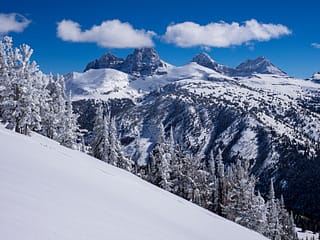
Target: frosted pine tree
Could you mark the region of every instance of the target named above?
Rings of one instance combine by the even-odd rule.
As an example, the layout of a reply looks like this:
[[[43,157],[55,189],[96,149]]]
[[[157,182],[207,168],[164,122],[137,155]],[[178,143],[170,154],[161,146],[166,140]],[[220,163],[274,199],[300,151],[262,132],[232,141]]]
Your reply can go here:
[[[0,84],[0,115],[3,122],[8,123],[7,127],[14,128],[14,119],[12,113],[14,112],[15,104],[14,99],[13,82],[16,78],[15,65],[17,60],[16,55],[17,55],[13,47],[12,38],[7,36],[0,40]]]
[[[91,145],[92,149],[92,155],[97,158],[102,160],[104,154],[104,150],[105,138],[108,138],[108,132],[105,127],[109,127],[110,122],[105,122],[103,110],[102,105],[102,103],[99,103],[96,113],[94,121],[93,134],[94,132],[94,138]]]
[[[132,160],[124,156],[123,152],[122,151],[120,142],[118,138],[116,125],[115,118],[111,118],[110,123],[110,130],[109,134],[110,144],[110,151],[109,160],[111,164],[128,171],[131,172],[133,171],[133,164]]]
[[[268,197],[267,206],[267,226],[265,235],[271,239],[274,240],[280,240],[281,236],[282,228],[279,221],[279,206],[278,202],[275,197],[274,187],[273,182],[273,180],[271,180],[270,188]]]
[[[61,134],[59,137],[59,142],[63,145],[69,148],[76,149],[77,145],[77,140],[79,136],[79,127],[77,121],[77,116],[73,112],[71,96],[71,92],[70,92],[66,107],[66,109],[64,112],[64,116],[62,124]]]
[[[0,75],[1,86],[0,91],[0,96],[1,116],[3,121],[8,123],[8,128],[14,128],[16,132],[27,134],[32,130],[40,130],[41,124],[40,107],[41,103],[40,98],[45,94],[42,94],[44,84],[41,72],[40,72],[36,63],[30,60],[33,51],[29,46],[24,44],[19,48],[13,48],[12,39],[11,37],[6,37],[1,41],[0,52],[0,60],[1,64]]]
[[[280,210],[279,211],[279,222],[281,225],[282,226],[281,237],[282,240],[295,240],[296,238],[295,226],[292,213],[290,215],[289,213],[286,209],[285,206],[283,196],[281,195],[279,206]]]
[[[209,187],[211,192],[211,196],[209,196],[208,203],[208,208],[214,212],[217,212],[219,207],[219,183],[218,179],[219,180],[216,175],[216,164],[213,153],[211,150],[210,154],[210,158],[208,163],[209,165],[209,174],[210,172],[209,179]]]
[[[48,83],[46,88],[48,92],[49,97],[46,102],[42,106],[48,105],[44,107],[42,116],[43,122],[43,126],[42,133],[48,137],[59,141],[60,135],[63,134],[63,128],[62,128],[65,116],[66,99],[65,92],[65,84],[63,76],[58,75],[54,78],[51,74],[48,77]]]
[[[150,157],[151,161],[150,174],[150,179],[152,183],[161,187],[167,190],[171,190],[170,175],[170,166],[169,168],[170,163],[170,159],[168,149],[166,145],[165,134],[164,127],[162,123],[160,125],[157,142],[154,148],[151,153]]]
[[[216,172],[217,180],[217,200],[216,200],[218,204],[216,205],[215,206],[215,212],[220,215],[223,215],[223,211],[222,206],[224,206],[226,199],[226,188],[224,172],[225,172],[224,167],[222,152],[220,148],[218,149],[218,153],[215,159]]]
[[[40,76],[39,72],[38,67],[35,62],[31,62],[30,60],[33,50],[29,46],[24,44],[20,48],[16,50],[16,55],[15,76],[12,82],[12,84],[14,95],[13,97],[14,105],[15,106],[12,115],[14,119],[15,131],[20,133],[27,134],[32,130],[40,130],[40,124],[41,120],[40,116],[39,95],[39,86],[41,85],[39,77]]]

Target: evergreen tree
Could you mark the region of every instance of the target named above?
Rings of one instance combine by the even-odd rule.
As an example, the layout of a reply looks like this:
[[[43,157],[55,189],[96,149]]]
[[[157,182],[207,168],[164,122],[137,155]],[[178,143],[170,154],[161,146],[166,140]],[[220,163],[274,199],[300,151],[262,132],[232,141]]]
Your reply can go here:
[[[63,134],[63,124],[65,116],[66,97],[65,94],[65,84],[63,76],[58,75],[54,78],[51,73],[48,77],[46,89],[48,97],[43,97],[41,106],[42,130],[42,134],[52,139],[59,141],[60,135]]]
[[[151,162],[151,174],[150,178],[151,182],[155,184],[168,191],[172,191],[171,172],[171,158],[173,153],[169,151],[171,150],[172,151],[167,143],[166,143],[164,127],[162,123],[160,125],[159,131],[158,140],[150,156]]]
[[[281,239],[282,229],[281,225],[279,221],[279,206],[278,202],[275,197],[274,187],[273,182],[273,180],[271,180],[270,188],[268,196],[267,207],[267,223],[268,223],[265,234],[268,237],[273,240],[276,240]]]
[[[97,109],[96,114],[94,126],[94,132],[95,136],[92,145],[92,152],[93,156],[112,165],[113,165],[131,172],[133,171],[133,161],[130,159],[124,156],[123,151],[122,153],[121,145],[117,136],[117,130],[115,120],[116,119],[112,118],[109,112],[105,115],[104,115],[102,107],[102,103],[100,103]]]
[[[1,111],[2,121],[9,123],[10,127],[14,128],[17,133],[29,134],[31,130],[40,130],[41,126],[40,107],[40,94],[43,84],[41,74],[36,63],[30,60],[33,51],[29,46],[24,44],[19,48],[13,49],[12,39],[6,36],[1,42],[0,52],[1,50],[1,75],[0,77],[2,84],[0,91],[1,100],[0,104],[2,109]]]
[[[255,195],[254,191],[256,180],[249,172],[249,165],[247,161],[242,162],[239,158],[236,163],[230,166],[231,170],[227,170],[226,182],[227,187],[228,185],[227,194],[227,200],[223,208],[225,216],[229,219],[249,228],[260,227],[256,224],[259,222],[263,223],[263,216],[257,213],[257,208],[263,208],[264,202]],[[258,219],[259,216],[262,219]]]
[[[92,149],[92,155],[96,158],[100,159],[101,160],[103,159],[103,155],[105,155],[105,148],[104,144],[111,144],[106,142],[106,138],[108,138],[108,133],[109,131],[105,128],[109,128],[110,123],[105,119],[102,106],[102,103],[100,102],[97,108],[95,117],[94,122],[93,132],[94,136],[91,147]],[[107,157],[110,154],[106,154]]]
[[[281,232],[281,239],[284,240],[295,240],[296,238],[295,226],[292,213],[290,215],[289,212],[286,210],[283,197],[282,194],[280,199],[279,214],[279,223],[282,227]]]
[[[79,127],[77,121],[78,116],[73,113],[72,103],[71,96],[71,92],[70,92],[63,118],[61,135],[59,136],[59,140],[60,144],[69,148],[76,149],[77,147],[77,140],[80,134],[79,133]]]
[[[110,151],[109,160],[111,164],[128,171],[131,172],[133,171],[133,162],[129,158],[125,157],[122,151],[120,142],[117,135],[117,130],[114,116],[111,120],[109,136],[110,140]]]

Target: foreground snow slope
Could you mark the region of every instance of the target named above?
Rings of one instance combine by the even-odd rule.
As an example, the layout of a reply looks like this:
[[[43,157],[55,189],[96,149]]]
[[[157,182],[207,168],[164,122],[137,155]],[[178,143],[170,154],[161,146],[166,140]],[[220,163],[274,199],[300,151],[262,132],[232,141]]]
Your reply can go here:
[[[259,240],[264,238],[258,234],[213,214],[184,200],[147,183],[135,176],[119,169],[115,168],[82,153],[65,148],[50,140],[35,134],[31,138],[13,133],[0,126],[0,149],[1,153],[0,164],[0,232],[1,238],[10,240],[21,239],[27,240],[64,239],[88,239],[93,240],[104,239],[137,239],[156,240],[170,239],[174,240],[233,239]]]

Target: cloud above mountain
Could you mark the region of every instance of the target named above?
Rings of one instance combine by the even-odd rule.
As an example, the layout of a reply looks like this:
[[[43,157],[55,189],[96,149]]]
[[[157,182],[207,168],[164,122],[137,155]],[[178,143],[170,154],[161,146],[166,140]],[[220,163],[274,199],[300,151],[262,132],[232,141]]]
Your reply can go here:
[[[140,30],[134,29],[130,23],[124,22],[116,19],[114,20],[104,21],[99,25],[95,25],[91,27],[91,29],[86,30],[82,30],[80,24],[71,20],[63,20],[58,23],[57,30],[57,36],[61,39],[65,41],[74,42],[90,42],[95,43],[101,47],[112,48],[134,48],[149,47],[153,47],[154,45],[152,38],[156,35],[153,31]]]
[[[2,33],[6,34],[10,32],[15,32],[20,33],[18,32],[23,32],[26,27],[31,23],[31,21],[22,15],[17,13],[10,13],[8,14],[4,13],[0,13],[0,33]]]
[[[181,47],[193,47],[197,46],[212,47],[229,47],[236,46],[256,41],[269,41],[269,40],[291,34],[291,30],[287,27],[281,24],[275,24],[267,23],[269,24],[259,23],[256,19],[251,19],[241,24],[237,22],[228,23],[224,22],[213,22],[203,26],[193,22],[185,22],[176,24],[172,24],[168,26],[164,35],[163,38],[167,43],[171,43]]]

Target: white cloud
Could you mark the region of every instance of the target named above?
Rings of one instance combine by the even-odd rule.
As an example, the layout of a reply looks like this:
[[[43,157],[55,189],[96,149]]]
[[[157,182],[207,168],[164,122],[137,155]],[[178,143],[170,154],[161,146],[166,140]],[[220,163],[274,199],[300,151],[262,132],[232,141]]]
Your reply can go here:
[[[15,13],[11,13],[7,14],[3,13],[0,13],[0,33],[19,32],[21,32],[29,25],[31,21],[24,17],[23,15]]]
[[[90,30],[81,30],[81,27],[79,23],[69,20],[63,20],[58,23],[57,32],[58,37],[65,41],[78,42],[92,42],[97,44],[100,46],[110,48],[129,48],[152,47],[153,45],[152,37],[156,35],[153,31],[138,30],[134,29],[131,24],[127,23],[123,23],[118,20],[111,20],[102,22],[100,25],[96,25],[92,26]]]
[[[315,42],[310,45],[315,48],[320,49],[320,43],[317,43]]]
[[[243,22],[245,23],[242,25],[236,22],[230,23],[221,22],[211,23],[203,26],[193,22],[186,22],[170,25],[167,27],[165,35],[163,37],[166,42],[175,44],[180,47],[192,47],[196,46],[219,47],[227,47],[239,45],[254,41],[267,41],[273,38],[278,38],[282,36],[291,34],[291,31],[286,26],[279,24],[263,24],[254,19]]]

